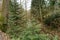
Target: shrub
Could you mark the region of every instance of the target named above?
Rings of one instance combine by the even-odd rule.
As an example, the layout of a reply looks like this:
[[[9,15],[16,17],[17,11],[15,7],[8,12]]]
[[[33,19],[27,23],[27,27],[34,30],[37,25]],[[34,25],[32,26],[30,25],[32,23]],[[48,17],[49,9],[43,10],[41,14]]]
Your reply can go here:
[[[40,33],[40,29],[38,28],[31,27],[27,29],[20,35],[23,35],[19,38],[22,40],[49,40],[48,36],[44,34],[40,34],[39,31]]]
[[[58,36],[56,34],[53,38],[53,40],[59,40]]]
[[[35,28],[33,27],[29,27],[31,28],[27,28],[23,31],[22,32],[19,37],[20,38],[12,38],[12,40],[17,40],[15,39],[20,40],[58,40],[58,36],[57,35],[52,37],[50,36],[52,35],[47,34],[43,34],[45,33],[41,34],[41,29],[36,27]]]
[[[51,26],[51,28],[58,28],[60,23],[59,19],[60,21],[60,13],[55,13],[57,14],[52,14],[45,18],[44,20],[44,24],[48,26]]]

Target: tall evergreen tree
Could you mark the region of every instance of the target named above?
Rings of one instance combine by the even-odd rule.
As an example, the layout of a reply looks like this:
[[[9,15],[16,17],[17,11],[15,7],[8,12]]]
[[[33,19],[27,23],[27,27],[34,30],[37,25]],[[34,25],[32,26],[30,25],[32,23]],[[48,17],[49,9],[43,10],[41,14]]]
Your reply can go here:
[[[9,29],[8,30],[10,31],[6,31],[11,35],[12,35],[16,37],[18,37],[20,33],[22,25],[22,20],[23,22],[22,18],[22,14],[23,10],[22,5],[18,4],[17,0],[13,0],[15,1],[10,1],[9,5],[10,3],[9,8],[9,20],[8,21],[9,25]]]

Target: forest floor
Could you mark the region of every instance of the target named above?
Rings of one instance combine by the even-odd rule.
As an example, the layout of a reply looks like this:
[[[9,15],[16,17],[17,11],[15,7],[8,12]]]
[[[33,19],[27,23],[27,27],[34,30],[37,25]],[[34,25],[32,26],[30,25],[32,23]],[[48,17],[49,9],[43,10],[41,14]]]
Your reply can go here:
[[[58,35],[59,40],[60,40],[60,28],[56,29],[53,29],[53,30],[49,28],[45,27],[47,26],[42,26],[41,31],[42,32],[46,34],[50,34],[50,36],[53,36]]]

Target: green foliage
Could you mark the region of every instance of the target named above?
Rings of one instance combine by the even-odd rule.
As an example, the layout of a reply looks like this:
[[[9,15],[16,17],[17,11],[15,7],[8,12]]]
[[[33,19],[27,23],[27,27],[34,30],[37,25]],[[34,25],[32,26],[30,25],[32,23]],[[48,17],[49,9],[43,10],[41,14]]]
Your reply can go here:
[[[35,29],[36,30],[32,30],[34,29],[30,30],[22,33],[25,33],[20,35],[24,36],[20,39],[23,40],[49,40],[48,36],[44,34],[39,34],[37,30]],[[31,28],[30,27],[30,29],[31,29]]]
[[[23,10],[22,5],[18,4],[19,3],[15,0],[13,1],[15,2],[10,1],[9,6],[9,16],[8,19],[9,17],[8,22],[9,29],[8,27],[7,32],[10,36],[11,37],[19,37],[19,35],[22,30],[21,31],[22,27],[23,25],[24,27],[23,23],[23,19],[22,21],[23,14],[22,16]]]
[[[22,32],[20,36],[21,36],[20,39],[23,40],[49,40],[49,39],[48,35],[44,34],[40,34],[41,29],[36,27],[34,28],[35,27],[31,27],[27,29]]]
[[[28,27],[27,25],[26,29],[25,27],[23,31],[20,32],[19,37],[15,38],[17,37],[14,37],[10,40],[58,40],[58,36],[57,35],[55,36],[51,36],[51,34],[45,34],[41,32],[41,30],[40,25],[36,25],[35,23],[36,23],[34,19],[32,20],[32,24],[29,24],[32,26]],[[22,30],[22,28],[20,29]]]
[[[0,22],[3,22],[4,20],[4,18],[1,12],[0,15]]]
[[[41,25],[36,25],[37,23],[36,20],[33,18],[33,20],[30,21],[30,24],[28,23],[27,25],[29,26],[26,26],[26,28],[24,27],[24,22],[26,24],[26,21],[25,22],[23,17],[24,17],[24,14],[23,14],[23,8],[22,8],[22,5],[17,3],[17,1],[16,0],[14,0],[14,2],[10,1],[10,3],[9,3],[9,17],[8,17],[9,19],[8,19],[8,26],[10,27],[8,28],[7,32],[10,36],[12,40],[58,40],[58,36],[51,37],[50,34],[45,34],[44,33],[42,34],[40,26],[41,27]],[[40,16],[41,14],[40,14],[41,11],[42,15],[46,15],[44,13],[45,10],[44,10],[46,5],[44,0],[39,0],[37,1],[37,0],[32,0],[32,4],[31,4],[31,12],[33,16],[36,17],[38,19],[39,18],[40,19]],[[44,24],[45,24],[54,28],[54,27],[57,27],[57,26],[55,22],[57,22],[57,23],[60,22],[59,19],[60,19],[60,14],[53,14],[49,16],[44,19]],[[54,6],[55,2],[53,1],[50,2],[51,6]],[[40,10],[40,9],[42,9]],[[47,8],[46,8],[47,9]],[[25,12],[24,12],[25,13]],[[45,12],[46,13],[46,12]],[[57,19],[58,18],[58,19]],[[2,20],[2,19],[1,19]],[[60,24],[60,23],[59,23]],[[4,26],[4,25],[3,25]],[[5,27],[4,28],[5,28]],[[4,30],[5,30],[5,29]]]
[[[48,34],[44,34],[44,32],[42,35],[41,30],[42,29],[35,27],[31,27],[27,28],[23,31],[21,33],[19,37],[17,38],[12,38],[12,40],[17,40],[15,39],[20,40],[58,40],[58,36],[57,35],[52,37]]]
[[[53,38],[53,40],[59,40],[58,36],[56,34]]]
[[[50,0],[50,6],[54,6],[56,4],[56,0]]]
[[[45,1],[43,0],[37,0],[39,1],[35,0],[32,0],[31,5],[31,12],[33,16],[33,17],[38,19],[39,18],[40,20],[40,17],[42,10],[45,6],[43,5],[45,5]],[[41,9],[41,10],[40,11],[40,9]],[[43,13],[42,14],[43,16]]]
[[[39,21],[41,20],[41,17],[42,17],[42,19],[44,20],[44,16],[47,15],[49,12],[51,12],[55,10],[55,6],[57,1],[56,0],[47,0],[47,1],[44,0],[38,0],[38,1],[37,0],[32,0],[32,2],[31,2],[31,12],[34,18],[36,18]],[[46,3],[48,1],[48,3]],[[42,16],[41,16],[42,15]]]
[[[3,17],[2,13],[0,13],[0,29],[2,32],[6,32],[7,28],[6,26],[5,28],[4,19],[4,15]]]
[[[49,16],[45,18],[44,23],[45,24],[48,26],[52,26],[50,27],[55,28],[59,27],[60,21],[59,22],[60,17],[60,13],[55,13],[57,14],[52,14]]]

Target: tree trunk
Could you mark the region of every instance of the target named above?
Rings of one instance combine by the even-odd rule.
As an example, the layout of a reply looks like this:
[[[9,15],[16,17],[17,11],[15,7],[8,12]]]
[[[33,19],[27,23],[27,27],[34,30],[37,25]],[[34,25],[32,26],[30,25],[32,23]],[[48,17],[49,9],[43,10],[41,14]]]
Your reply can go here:
[[[9,8],[9,0],[3,0],[2,7],[2,13],[4,17],[4,24],[7,28],[8,26],[8,20]]]

